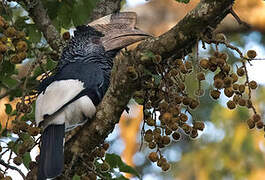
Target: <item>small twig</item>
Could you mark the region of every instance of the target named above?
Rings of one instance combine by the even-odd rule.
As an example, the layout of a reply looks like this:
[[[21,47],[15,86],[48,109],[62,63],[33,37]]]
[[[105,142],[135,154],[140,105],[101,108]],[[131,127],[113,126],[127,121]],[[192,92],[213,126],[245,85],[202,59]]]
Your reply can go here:
[[[239,54],[240,58],[244,59],[248,61],[252,60],[252,59],[245,57],[241,51],[240,52],[239,48],[236,47],[223,40],[219,40],[209,39],[204,37],[203,39],[202,37],[202,41],[207,43],[210,44],[212,43],[217,44],[224,44],[226,47],[231,49],[234,50]]]
[[[97,172],[86,163],[82,158],[82,157],[79,156],[79,157],[87,169],[92,172],[99,177],[104,180],[106,180],[106,177],[105,177],[99,173]]]
[[[230,12],[230,14],[235,18],[238,23],[238,24],[243,25],[249,29],[252,27],[247,23],[241,20],[239,16],[235,13],[235,12],[231,7]]]
[[[4,166],[9,169],[15,170],[24,178],[22,179],[26,179],[26,177],[25,176],[19,168],[12,166],[6,163],[2,160],[0,160],[0,164]]]
[[[246,63],[244,62],[242,62],[246,75],[246,81],[248,88],[248,99],[251,100],[251,89],[249,85],[249,79],[248,72],[246,67]],[[257,112],[254,106],[252,105],[251,107],[255,115]]]

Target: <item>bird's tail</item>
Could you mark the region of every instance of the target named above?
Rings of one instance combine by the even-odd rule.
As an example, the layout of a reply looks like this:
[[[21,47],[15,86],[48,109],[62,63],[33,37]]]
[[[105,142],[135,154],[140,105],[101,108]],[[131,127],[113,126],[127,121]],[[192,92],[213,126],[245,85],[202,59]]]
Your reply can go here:
[[[40,157],[39,161],[38,174],[38,180],[43,180],[49,178],[53,178],[61,174],[62,170],[63,170],[64,160],[64,152],[63,148],[64,144],[65,124],[61,125],[51,125],[47,127],[44,131],[42,135],[41,142]]]

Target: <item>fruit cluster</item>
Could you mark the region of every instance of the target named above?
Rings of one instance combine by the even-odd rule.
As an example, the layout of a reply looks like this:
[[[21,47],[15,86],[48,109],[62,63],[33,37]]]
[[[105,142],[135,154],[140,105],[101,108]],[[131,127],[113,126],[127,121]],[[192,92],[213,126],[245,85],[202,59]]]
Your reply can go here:
[[[201,82],[205,80],[205,74],[208,71],[215,73],[213,80],[213,88],[210,92],[210,97],[215,100],[219,99],[222,92],[230,99],[227,103],[228,109],[234,109],[238,106],[246,107],[253,110],[254,114],[252,118],[247,121],[248,126],[253,129],[256,125],[259,129],[265,128],[259,114],[256,111],[251,98],[251,90],[257,89],[257,83],[254,81],[249,81],[246,62],[256,58],[256,52],[253,50],[248,50],[246,58],[242,58],[240,67],[237,67],[235,72],[231,65],[228,62],[228,54],[224,52],[219,52],[218,48],[218,44],[226,41],[226,37],[220,33],[214,41],[216,46],[216,51],[208,58],[204,58],[193,64],[190,60],[176,59],[171,58],[164,60],[158,55],[154,55],[149,52],[142,54],[141,61],[144,66],[148,65],[151,61],[154,65],[154,68],[145,72],[144,76],[141,80],[141,90],[135,92],[134,99],[139,103],[144,105],[144,124],[142,132],[142,138],[146,144],[151,149],[157,150],[149,154],[150,161],[155,162],[163,171],[167,171],[170,167],[170,165],[162,154],[161,149],[170,144],[172,140],[177,141],[185,134],[192,138],[198,137],[198,131],[203,131],[205,126],[203,122],[197,121],[192,115],[192,111],[196,109],[200,104],[199,97],[205,94],[201,86]],[[193,96],[188,93],[185,80],[190,73],[196,70],[196,80],[198,84],[198,88]],[[128,71],[130,75],[134,71],[129,66]],[[241,79],[246,79],[243,83]],[[233,47],[229,44],[229,48]]]
[[[1,15],[0,18],[0,63],[3,61],[5,56],[7,56],[11,63],[16,64],[18,64],[22,62],[27,56],[28,45],[27,44],[25,40],[26,36],[24,32],[22,31],[16,30],[15,27],[10,26],[4,19]]]

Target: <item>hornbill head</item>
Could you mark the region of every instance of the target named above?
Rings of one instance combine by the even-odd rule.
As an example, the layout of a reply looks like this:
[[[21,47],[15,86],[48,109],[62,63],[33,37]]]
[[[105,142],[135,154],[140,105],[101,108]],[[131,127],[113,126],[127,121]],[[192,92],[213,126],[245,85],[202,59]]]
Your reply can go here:
[[[116,50],[117,49],[121,49],[127,46],[151,36],[150,34],[146,33],[135,27],[136,26],[137,16],[135,12],[121,12],[119,13],[111,14],[103,17],[92,22],[87,24],[103,34],[105,35],[101,38],[102,45],[104,46],[104,47],[106,51]]]

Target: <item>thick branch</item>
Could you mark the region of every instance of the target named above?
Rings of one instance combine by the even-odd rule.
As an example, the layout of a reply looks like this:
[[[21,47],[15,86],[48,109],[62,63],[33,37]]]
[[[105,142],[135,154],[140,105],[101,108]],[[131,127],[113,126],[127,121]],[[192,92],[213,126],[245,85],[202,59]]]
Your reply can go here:
[[[132,95],[139,87],[139,80],[133,81],[126,74],[128,65],[133,65],[139,73],[139,78],[141,77],[142,65],[140,61],[142,52],[151,51],[155,54],[161,55],[163,59],[170,57],[173,55],[177,57],[182,57],[188,54],[199,38],[209,30],[215,28],[230,11],[234,0],[202,0],[195,9],[191,11],[188,15],[169,31],[157,38],[151,38],[143,42],[133,51],[129,54],[117,57],[115,61],[112,76],[111,85],[108,91],[99,107],[95,118],[89,123],[88,123],[79,130],[76,135],[67,142],[65,154],[67,162],[72,159],[72,155],[75,153],[81,153],[83,152],[88,153],[103,141],[114,128],[115,124],[118,123],[120,116]],[[149,64],[145,69],[151,69],[154,67]]]
[[[112,14],[114,12],[119,12],[121,7],[120,5],[122,0],[102,0],[98,1],[98,2],[96,6],[93,10],[93,11],[89,20],[89,22],[109,14]]]
[[[30,1],[24,0],[25,3],[28,8],[29,6],[29,11],[28,11],[30,16],[33,20],[37,26],[40,31],[42,32],[48,43],[51,47],[54,50],[58,53],[61,53],[63,45],[63,41],[60,36],[59,32],[57,31],[55,27],[52,23],[51,20],[48,15],[46,10],[43,6],[40,0]]]

